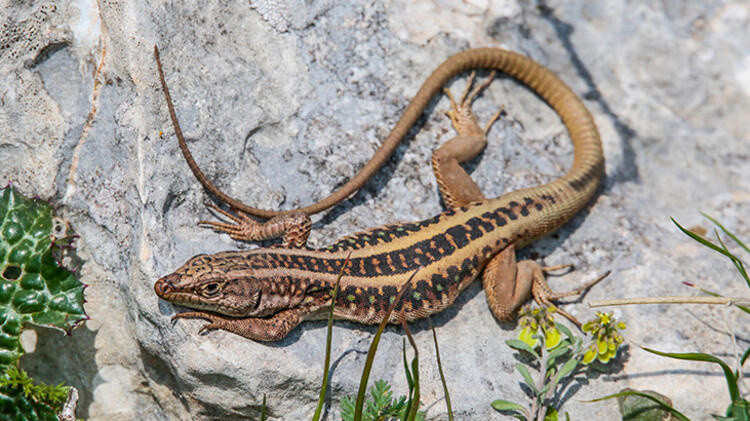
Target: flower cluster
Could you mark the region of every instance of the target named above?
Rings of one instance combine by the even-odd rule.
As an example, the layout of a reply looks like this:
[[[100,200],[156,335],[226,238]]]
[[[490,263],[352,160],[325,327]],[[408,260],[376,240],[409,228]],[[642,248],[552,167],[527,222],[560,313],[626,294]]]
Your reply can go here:
[[[540,338],[536,333],[541,329],[544,336],[544,341],[545,347],[549,350],[556,348],[562,342],[562,336],[555,324],[553,314],[556,310],[554,306],[538,308],[531,308],[526,305],[519,313],[519,324],[522,328],[520,333],[518,339],[526,343],[533,349],[537,348],[540,343]]]
[[[616,355],[619,345],[623,343],[624,337],[617,331],[626,329],[625,322],[617,322],[611,313],[607,313],[597,312],[597,319],[588,322],[583,325],[582,330],[590,335],[595,339],[589,346],[584,355],[582,362],[587,365],[596,359],[603,363],[607,363]]]

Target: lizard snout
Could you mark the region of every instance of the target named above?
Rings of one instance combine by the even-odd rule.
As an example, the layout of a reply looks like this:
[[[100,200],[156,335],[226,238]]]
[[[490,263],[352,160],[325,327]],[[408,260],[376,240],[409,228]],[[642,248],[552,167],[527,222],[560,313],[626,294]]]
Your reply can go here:
[[[167,294],[174,289],[173,282],[177,280],[178,275],[174,274],[170,274],[157,280],[154,286],[154,290],[157,295],[162,298]]]

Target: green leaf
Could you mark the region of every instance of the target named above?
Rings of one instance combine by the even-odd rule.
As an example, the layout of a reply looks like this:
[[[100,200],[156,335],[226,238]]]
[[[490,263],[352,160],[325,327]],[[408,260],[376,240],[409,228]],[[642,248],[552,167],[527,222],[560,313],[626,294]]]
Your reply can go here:
[[[733,421],[750,421],[750,402],[741,398],[739,401],[735,401],[731,403],[726,412],[727,418]]]
[[[559,346],[548,353],[548,358],[551,359],[555,359],[565,354],[570,351],[571,345],[566,339],[565,341],[561,342]]]
[[[570,329],[569,329],[564,325],[558,322],[555,322],[554,324],[556,328],[565,334],[568,339],[568,340],[572,341],[574,337]]]
[[[558,373],[557,376],[556,382],[558,381],[569,374],[575,370],[578,364],[578,360],[574,358],[571,358],[564,364]]]
[[[530,416],[528,410],[523,406],[519,404],[505,400],[499,399],[492,402],[491,405],[496,411],[513,412],[513,416],[521,420],[529,420]]]
[[[551,407],[548,407],[544,418],[544,421],[558,421],[558,413],[556,409]]]
[[[530,347],[529,344],[521,340],[515,339],[505,340],[506,345],[514,349],[527,352],[532,355],[537,359],[540,359],[539,355],[535,351],[535,350]]]
[[[492,402],[491,405],[493,408],[499,411],[516,411],[521,412],[525,410],[524,406],[520,404],[505,400],[499,399]]]
[[[571,373],[578,365],[578,359],[572,358],[565,362],[558,372],[552,377],[550,382],[546,383],[538,395],[546,395],[548,390],[554,390],[561,379]]]
[[[43,384],[36,384],[25,372],[12,364],[0,379],[0,419],[57,421],[55,410],[60,407],[67,397],[68,387],[61,384],[55,386]]]
[[[340,415],[344,421],[353,421],[354,417],[354,413],[355,401],[352,397],[346,396],[341,400],[340,405]]]
[[[667,353],[643,347],[645,351],[658,355],[678,359],[694,361],[709,362],[718,364],[723,370],[728,387],[731,401],[737,401],[741,400],[737,384],[737,379],[728,365],[723,361],[715,356],[703,353]]]
[[[584,402],[592,403],[606,400],[616,398],[632,396],[639,396],[655,403],[662,409],[668,412],[679,420],[682,421],[691,421],[686,416],[671,406],[663,402],[656,397],[650,394],[634,390],[628,390],[620,392]]]
[[[528,370],[524,365],[518,363],[514,366],[522,376],[527,385],[532,389],[537,396],[539,392],[535,385],[533,380]]]
[[[68,332],[86,318],[83,307],[83,295],[84,285],[80,283],[73,273],[59,265],[55,256],[59,248],[53,240],[68,244],[70,237],[61,238],[53,236],[53,223],[54,213],[51,205],[39,199],[27,199],[10,186],[0,191],[0,370],[16,363],[23,351],[18,340],[23,324],[28,323],[55,328]]]

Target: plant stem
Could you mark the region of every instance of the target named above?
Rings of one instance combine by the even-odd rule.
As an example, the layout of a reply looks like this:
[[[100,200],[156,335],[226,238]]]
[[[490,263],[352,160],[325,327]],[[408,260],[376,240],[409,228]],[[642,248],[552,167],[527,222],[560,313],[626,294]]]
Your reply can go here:
[[[750,298],[728,297],[692,297],[670,296],[664,297],[650,297],[623,299],[603,300],[588,303],[590,307],[614,306],[636,304],[659,304],[672,303],[695,304],[714,304],[750,305]]]
[[[546,414],[546,410],[547,408],[545,402],[548,391],[540,396],[536,396],[533,404],[531,413],[536,415],[536,421],[543,421]],[[544,388],[546,379],[547,369],[547,365],[549,357],[549,353],[545,351],[543,344],[541,350],[542,357],[540,361],[540,365],[539,376],[536,388],[538,392]]]

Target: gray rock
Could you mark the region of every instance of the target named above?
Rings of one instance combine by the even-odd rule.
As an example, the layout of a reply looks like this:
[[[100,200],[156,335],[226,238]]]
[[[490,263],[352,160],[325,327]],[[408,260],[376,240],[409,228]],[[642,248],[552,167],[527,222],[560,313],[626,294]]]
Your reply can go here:
[[[568,2],[397,1],[391,2],[259,1],[193,5],[127,2],[4,2],[0,8],[0,163],[0,184],[12,179],[22,191],[55,201],[80,235],[90,321],[67,338],[39,329],[34,351],[22,363],[38,379],[75,385],[80,393],[78,416],[90,419],[257,419],[263,395],[277,419],[308,419],[314,409],[321,380],[325,334],[324,322],[306,323],[278,344],[258,344],[222,331],[199,336],[200,321],[169,322],[176,309],[153,295],[153,282],[195,254],[250,247],[195,225],[212,216],[202,204],[208,199],[180,156],[157,77],[151,48],[158,43],[182,127],[201,168],[225,192],[255,206],[277,209],[302,206],[324,197],[351,177],[373,154],[425,77],[447,56],[470,47],[499,46],[523,53],[552,69],[583,97],[600,127],[607,161],[607,180],[594,204],[559,232],[537,242],[521,254],[551,264],[574,262],[579,270],[551,280],[554,287],[566,290],[610,268],[614,274],[585,297],[586,301],[618,297],[695,294],[681,283],[686,280],[728,296],[748,295],[746,287],[728,262],[682,236],[668,219],[671,215],[684,225],[710,227],[698,212],[712,214],[743,239],[750,239],[747,217],[750,207],[750,136],[746,130],[750,99],[750,6],[744,2]],[[558,117],[529,90],[502,76],[474,104],[482,122],[504,104],[507,112],[490,133],[490,146],[469,168],[488,196],[553,180],[570,165],[573,150]],[[448,310],[434,317],[456,419],[502,419],[488,404],[497,397],[525,403],[513,353],[503,342],[517,335],[515,326],[494,321],[477,282]],[[429,162],[431,151],[454,134],[446,117],[447,99],[438,98],[388,164],[357,195],[316,219],[310,245],[323,246],[340,236],[377,224],[430,217],[442,210]],[[694,419],[721,412],[729,403],[718,367],[654,357],[631,345],[617,360],[618,373],[576,378],[564,392],[564,409],[575,419],[617,419],[617,402],[580,403],[627,387],[649,389],[668,395],[678,409]],[[617,308],[615,314],[628,323],[627,337],[635,343],[667,351],[703,351],[734,361],[736,351],[747,347],[748,325],[732,308],[659,305]],[[373,328],[342,322],[335,325],[328,420],[339,419],[339,399],[355,394]],[[422,395],[429,419],[446,419],[430,331],[425,321],[412,325],[420,351]],[[401,364],[402,330],[390,327],[383,337],[371,378],[389,380],[397,394],[407,391]],[[564,308],[587,319],[594,311],[579,303]],[[452,83],[453,90],[463,89],[465,76]]]

